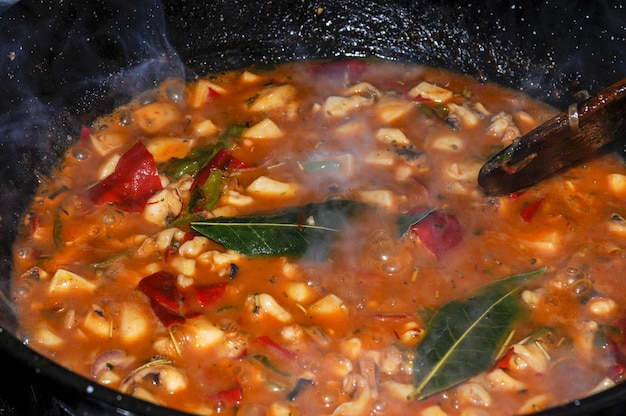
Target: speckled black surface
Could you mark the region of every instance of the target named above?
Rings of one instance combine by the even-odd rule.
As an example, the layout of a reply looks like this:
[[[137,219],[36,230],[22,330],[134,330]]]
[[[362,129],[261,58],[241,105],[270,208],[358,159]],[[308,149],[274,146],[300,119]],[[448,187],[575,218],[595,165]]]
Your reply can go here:
[[[22,0],[0,15],[0,243],[0,289],[6,291],[10,265],[10,249],[19,215],[37,184],[34,172],[45,171],[75,138],[81,124],[127,100],[131,96],[172,74],[191,76],[236,67],[306,58],[376,57],[441,66],[521,90],[563,109],[572,100],[573,93],[585,89],[592,93],[626,75],[626,11],[618,1],[532,0],[432,1],[384,0],[215,0],[139,0]],[[131,410],[133,414],[167,415],[176,414],[133,401],[71,374],[26,349],[10,333],[14,327],[9,307],[0,301],[0,364],[0,415],[117,415],[116,406]],[[625,415],[626,386],[581,402],[551,411],[551,415]]]

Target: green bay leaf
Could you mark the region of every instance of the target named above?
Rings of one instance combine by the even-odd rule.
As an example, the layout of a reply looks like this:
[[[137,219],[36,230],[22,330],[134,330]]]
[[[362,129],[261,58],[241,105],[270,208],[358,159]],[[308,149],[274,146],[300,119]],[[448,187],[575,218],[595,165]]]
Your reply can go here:
[[[512,276],[492,283],[484,287],[474,296],[466,300],[456,300],[446,303],[435,312],[427,326],[425,336],[416,348],[413,378],[415,390],[414,395],[421,399],[449,388],[467,380],[491,368],[515,323],[523,316],[524,308],[516,295],[527,281],[545,272],[545,267],[532,272]]]
[[[331,200],[321,203],[313,203],[298,207],[287,208],[282,210],[237,217],[221,217],[209,220],[195,221],[190,224],[191,228],[226,247],[248,256],[263,255],[282,255],[298,257],[302,256],[306,253],[313,253],[317,256],[325,257],[329,243],[341,229],[345,227],[349,220],[359,212],[372,208],[367,205],[359,202],[347,200]]]

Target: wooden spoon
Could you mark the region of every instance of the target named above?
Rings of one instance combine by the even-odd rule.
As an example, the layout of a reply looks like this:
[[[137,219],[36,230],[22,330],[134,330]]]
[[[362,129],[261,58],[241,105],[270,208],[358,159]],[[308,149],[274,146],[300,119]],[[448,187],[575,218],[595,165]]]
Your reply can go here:
[[[488,194],[505,194],[514,192],[534,184],[565,167],[590,155],[601,147],[614,140],[626,138],[626,78],[600,91],[596,96],[578,104],[572,104],[567,111],[559,114],[522,137],[518,138],[510,145],[490,158],[482,167],[478,176],[478,183]]]

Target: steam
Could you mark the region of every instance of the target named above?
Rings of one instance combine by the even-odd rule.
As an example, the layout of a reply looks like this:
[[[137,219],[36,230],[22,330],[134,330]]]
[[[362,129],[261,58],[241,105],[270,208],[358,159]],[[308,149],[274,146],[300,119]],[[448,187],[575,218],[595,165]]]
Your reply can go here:
[[[28,2],[24,0],[5,11],[0,18],[0,140],[0,192],[3,202],[0,207],[0,230],[3,236],[0,248],[0,287],[6,293],[11,266],[11,245],[15,237],[18,222],[38,184],[36,173],[44,174],[76,139],[82,124],[89,124],[97,117],[110,111],[144,91],[152,88],[171,77],[184,78],[184,70],[179,57],[167,40],[164,14],[158,0],[145,0],[138,3],[121,0],[109,0],[105,2],[59,1]],[[0,301],[0,324],[10,329],[12,325],[11,307]]]

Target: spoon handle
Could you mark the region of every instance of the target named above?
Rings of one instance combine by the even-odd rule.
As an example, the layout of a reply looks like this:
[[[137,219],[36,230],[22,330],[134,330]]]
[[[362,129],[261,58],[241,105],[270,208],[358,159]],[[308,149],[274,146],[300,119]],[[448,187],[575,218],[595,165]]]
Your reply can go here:
[[[614,140],[626,137],[626,78],[598,92],[598,94],[579,104],[572,104],[567,111],[559,114],[513,142],[512,144],[490,158],[482,167],[478,176],[478,183],[488,194],[507,194],[532,185],[563,168],[590,155],[601,147]]]

